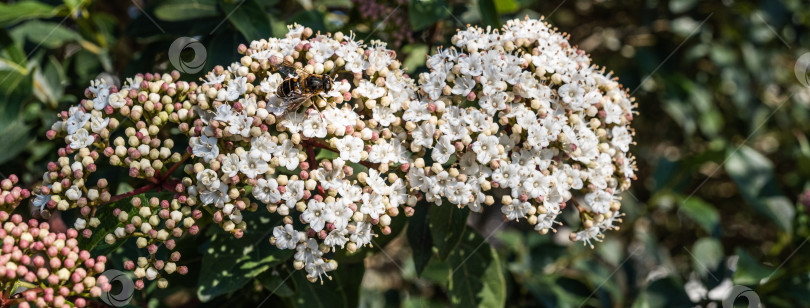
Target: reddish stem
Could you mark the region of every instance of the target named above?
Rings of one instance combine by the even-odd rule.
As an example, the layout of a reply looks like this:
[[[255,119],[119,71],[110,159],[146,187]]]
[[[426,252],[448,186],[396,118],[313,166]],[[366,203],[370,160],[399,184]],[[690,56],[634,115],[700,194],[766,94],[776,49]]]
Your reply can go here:
[[[177,168],[181,165],[190,157],[190,153],[185,153],[182,159],[182,160],[176,163],[167,170],[165,174],[161,177],[160,182],[164,182],[170,177],[173,172],[177,170]]]
[[[110,203],[118,201],[125,198],[133,196],[150,191],[154,188],[159,187],[155,184],[148,184],[142,187],[141,187],[129,192],[111,197],[109,201],[106,203]]]

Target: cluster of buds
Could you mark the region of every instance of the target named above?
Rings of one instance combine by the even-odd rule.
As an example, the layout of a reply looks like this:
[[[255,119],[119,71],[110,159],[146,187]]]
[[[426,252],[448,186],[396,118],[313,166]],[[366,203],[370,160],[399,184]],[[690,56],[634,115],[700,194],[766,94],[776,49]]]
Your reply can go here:
[[[484,205],[499,204],[506,220],[525,219],[542,233],[555,230],[558,216],[568,203],[573,203],[580,213],[583,230],[572,234],[571,238],[590,245],[592,240],[600,240],[603,231],[615,228],[614,223],[620,220],[620,193],[629,187],[635,171],[634,157],[628,153],[633,133],[629,126],[634,114],[632,100],[625,89],[601,69],[591,64],[590,59],[583,51],[571,46],[565,36],[552,30],[544,21],[527,19],[511,20],[499,31],[474,27],[459,31],[453,38],[454,48],[441,50],[426,61],[432,71],[420,75],[421,88],[431,99],[426,106],[411,107],[403,118],[412,138],[411,149],[418,156],[430,157],[432,164],[419,161],[410,171],[411,187],[419,187],[429,201],[440,203],[442,196],[455,205],[477,211]]]
[[[29,307],[31,303],[40,307],[86,307],[88,297],[98,297],[104,291],[110,291],[111,286],[105,277],[100,275],[105,269],[106,256],[93,258],[87,250],[81,250],[78,246],[78,232],[74,229],[68,229],[66,233],[50,232],[48,223],[40,223],[33,219],[25,223],[20,215],[10,215],[4,211],[0,211],[2,250],[0,254],[0,290],[3,303],[20,307]]]
[[[16,186],[20,179],[17,176],[13,174],[6,179],[0,181],[0,210],[9,213],[18,206],[22,200],[30,197],[30,192],[26,189]]]
[[[186,234],[196,235],[199,231],[196,221],[202,217],[202,212],[180,203],[182,197],[169,200],[161,200],[157,197],[146,198],[134,197],[129,202],[132,208],[129,212],[117,208],[112,212],[119,222],[119,226],[111,233],[105,236],[104,241],[111,245],[118,241],[134,237],[138,248],[147,249],[148,257],[137,258],[137,269],[133,261],[125,261],[125,269],[133,271],[136,278],[135,287],[140,290],[145,286],[144,278],[150,281],[157,280],[159,288],[165,288],[169,283],[163,275],[177,273],[183,275],[187,273],[187,267],[175,265],[180,259],[181,253],[175,250],[176,240]],[[170,256],[165,260],[159,258],[158,252],[161,247],[165,250],[165,254]]]
[[[68,145],[58,150],[59,160],[50,163],[32,202],[38,214],[46,218],[55,210],[63,211],[78,208],[81,216],[72,223],[84,238],[91,238],[95,229],[101,224],[98,214],[101,207],[114,206],[112,219],[118,219],[118,226],[111,233],[103,234],[105,242],[111,244],[134,237],[139,247],[148,251],[150,255],[141,270],[151,275],[137,275],[136,287],[144,287],[143,276],[150,280],[159,279],[158,286],[165,287],[167,281],[156,272],[170,274],[176,272],[185,273],[187,269],[174,265],[181,255],[174,250],[174,240],[186,234],[196,234],[199,230],[196,221],[202,217],[202,212],[186,204],[185,185],[171,177],[189,155],[187,146],[175,147],[175,137],[185,141],[191,123],[196,117],[185,97],[197,88],[196,84],[179,80],[179,72],[167,74],[140,74],[128,79],[121,89],[96,80],[85,93],[86,97],[81,103],[60,114],[61,119],[55,123],[47,134],[50,139],[63,138]],[[94,186],[88,185],[88,179],[100,164],[128,168],[130,177],[145,179],[149,183],[123,195],[111,196],[109,183],[103,178],[97,180]],[[168,191],[166,200],[151,198],[141,207],[142,197],[129,198],[150,191]],[[159,247],[168,250],[169,260],[160,260],[156,255]],[[179,130],[180,134],[170,135],[173,129]]]

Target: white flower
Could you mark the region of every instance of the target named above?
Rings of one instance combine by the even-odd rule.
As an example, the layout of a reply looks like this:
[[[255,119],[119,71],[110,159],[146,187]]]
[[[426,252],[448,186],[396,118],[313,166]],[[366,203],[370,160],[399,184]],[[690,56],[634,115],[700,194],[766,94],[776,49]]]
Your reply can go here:
[[[386,92],[385,88],[382,88],[369,81],[364,79],[365,80],[361,80],[359,85],[356,89],[358,94],[368,99],[377,99],[383,96]]]
[[[326,205],[326,219],[333,224],[336,229],[345,229],[347,226],[353,214],[354,214],[348,206],[345,201],[347,199],[341,199],[337,201],[330,203]]]
[[[196,178],[201,185],[206,188],[218,188],[221,183],[216,172],[210,169],[206,169],[201,172],[197,173]]]
[[[102,130],[107,127],[110,121],[110,118],[105,118],[101,116],[93,115],[90,120],[91,126],[91,130],[95,133],[101,133]]]
[[[220,169],[226,176],[231,177],[237,175],[239,168],[239,164],[240,160],[238,155],[234,153],[227,154],[222,160],[222,164]]]
[[[289,170],[293,170],[297,168],[299,164],[298,152],[300,152],[289,139],[285,139],[282,145],[276,149],[278,150],[273,154],[278,157],[280,165]]]
[[[471,75],[462,75],[456,77],[454,86],[451,90],[452,94],[465,96],[475,87],[476,83]]]
[[[71,135],[74,134],[81,128],[90,120],[91,116],[89,113],[86,113],[78,107],[71,107],[69,110],[69,118],[65,121],[67,134]]]
[[[426,92],[431,100],[437,100],[441,96],[443,88],[446,84],[446,74],[442,71],[437,70],[428,74],[428,73],[423,74],[423,76],[428,83],[422,85],[422,89]]]
[[[273,142],[269,133],[263,133],[261,136],[255,137],[251,139],[251,147],[250,151],[255,152],[260,156],[262,160],[269,161],[272,159],[272,154],[278,150],[278,145],[274,142]]]
[[[192,148],[193,155],[200,157],[206,162],[207,162],[219,155],[219,149],[217,145],[217,138],[216,138],[203,135],[199,137],[191,137],[189,141]]]
[[[239,171],[246,175],[249,178],[256,178],[258,175],[266,173],[269,169],[267,161],[263,160],[259,153],[243,152],[240,157],[239,166]]]
[[[303,136],[310,138],[324,138],[327,134],[327,130],[326,125],[320,115],[320,114],[312,112],[303,123]]]
[[[472,149],[476,154],[477,161],[483,164],[489,163],[490,160],[497,157],[498,153],[498,138],[494,136],[478,135],[477,140],[472,145]]]
[[[307,205],[306,210],[302,213],[301,217],[304,222],[309,223],[311,228],[316,231],[321,231],[324,227],[326,222],[325,217],[326,216],[324,212],[325,208],[325,204],[321,202],[314,199],[310,199]]]
[[[509,204],[504,204],[501,208],[502,213],[505,215],[508,220],[517,220],[524,217],[528,214],[532,207],[530,203],[526,202],[522,202],[517,199],[512,199],[512,202]]]
[[[122,107],[126,104],[126,94],[123,92],[117,92],[109,95],[108,102],[109,105],[116,109],[118,109]]]
[[[356,163],[360,161],[362,153],[364,146],[363,140],[357,137],[355,137],[350,135],[338,140],[335,142],[337,150],[340,152],[340,158],[344,160],[349,161]]]
[[[281,199],[281,194],[278,189],[278,183],[275,179],[271,178],[267,179],[262,178],[257,180],[257,184],[252,191],[253,196],[258,200],[266,204],[273,204],[278,203]]]
[[[229,128],[229,132],[234,135],[240,135],[246,138],[250,136],[250,131],[253,121],[253,117],[248,117],[245,113],[240,113],[234,117],[230,124]]]
[[[371,229],[372,225],[370,223],[362,222],[358,222],[356,225],[355,230],[350,236],[350,240],[356,243],[360,246],[366,245],[371,241],[373,234]]]
[[[294,207],[296,202],[302,199],[304,194],[304,181],[298,180],[296,181],[289,181],[287,185],[286,184],[286,189],[281,198],[285,201],[288,207]]]
[[[602,190],[599,190],[592,192],[585,195],[585,201],[591,208],[595,213],[600,214],[608,212],[610,208],[613,197],[610,193]]]
[[[373,219],[379,219],[380,215],[385,213],[385,206],[382,202],[382,196],[376,193],[372,193],[370,194],[364,194],[362,198],[362,204],[359,210],[360,212],[368,215]]]
[[[434,135],[436,128],[434,124],[428,121],[426,121],[419,125],[415,130],[410,133],[413,138],[413,142],[410,144],[428,148],[433,148]]]
[[[210,205],[214,205],[218,207],[222,207],[227,202],[231,200],[227,193],[228,185],[219,185],[219,187],[206,189],[202,189],[200,192],[200,199],[203,204]]]
[[[441,164],[446,163],[451,155],[455,153],[455,148],[452,141],[450,136],[445,135],[440,137],[436,145],[431,152],[431,158],[435,161]]]
[[[245,93],[247,89],[247,79],[244,77],[237,77],[230,81],[226,89],[221,89],[218,94],[217,100],[237,101],[241,95]]]
[[[273,236],[275,239],[275,245],[280,249],[295,249],[299,241],[299,236],[298,231],[294,230],[293,226],[290,224],[282,226],[278,226],[273,229]]]
[[[38,207],[40,211],[44,210],[44,209],[47,204],[51,199],[51,195],[48,195],[35,193],[32,202],[33,207]],[[48,185],[48,188],[51,188],[51,185]]]
[[[82,193],[80,189],[76,185],[72,185],[65,193],[65,195],[69,200],[76,201],[82,196]]]
[[[394,110],[388,107],[377,105],[372,111],[372,116],[381,126],[386,127],[390,126],[392,123],[396,121],[397,117],[394,112]]]
[[[95,136],[88,133],[87,129],[80,128],[73,134],[67,136],[66,138],[69,144],[72,149],[79,149],[91,146],[95,141]]]

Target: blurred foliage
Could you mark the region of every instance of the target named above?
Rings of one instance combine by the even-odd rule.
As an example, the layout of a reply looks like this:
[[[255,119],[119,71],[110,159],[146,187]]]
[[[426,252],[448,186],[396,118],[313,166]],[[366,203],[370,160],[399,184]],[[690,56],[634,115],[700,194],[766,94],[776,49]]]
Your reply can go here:
[[[77,102],[91,79],[104,78],[116,84],[120,78],[140,72],[172,70],[167,53],[172,41],[183,36],[199,39],[208,50],[204,71],[184,77],[194,81],[212,67],[237,60],[236,46],[249,40],[284,34],[286,24],[297,22],[321,31],[354,33],[357,38],[388,40],[412,75],[424,70],[425,53],[448,44],[454,30],[467,24],[498,26],[509,18],[545,16],[599,64],[612,71],[637,99],[641,115],[634,120],[638,179],[622,200],[627,213],[621,231],[613,232],[594,250],[567,242],[568,229],[548,237],[501,221],[499,211],[477,215],[445,207],[427,209],[420,207],[408,226],[400,220],[391,236],[375,238],[375,247],[351,256],[339,256],[341,267],[325,285],[311,284],[264,241],[268,235],[261,232],[234,242],[210,227],[204,235],[184,240],[190,275],[172,280],[169,290],[148,286],[132,303],[151,306],[303,306],[431,307],[435,306],[646,307],[706,305],[723,301],[722,290],[734,285],[748,286],[769,307],[810,307],[810,230],[808,226],[810,163],[810,88],[798,83],[793,65],[810,47],[810,10],[804,1],[588,0],[553,1],[501,0],[457,1],[453,0],[395,1],[347,0],[234,0],[96,1],[70,0],[0,2],[0,146],[0,171],[21,174],[25,183],[36,182],[56,147],[43,137],[58,112]],[[117,266],[139,253],[132,242],[115,249],[112,259]],[[245,253],[258,254],[259,258],[243,259]],[[267,229],[273,222],[256,222]],[[194,58],[191,49],[182,55]]]

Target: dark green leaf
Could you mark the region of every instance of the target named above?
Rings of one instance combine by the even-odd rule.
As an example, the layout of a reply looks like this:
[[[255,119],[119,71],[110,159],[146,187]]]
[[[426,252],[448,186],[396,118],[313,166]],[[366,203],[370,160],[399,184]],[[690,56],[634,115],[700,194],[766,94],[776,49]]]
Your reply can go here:
[[[488,26],[497,27],[501,25],[495,3],[493,0],[478,0],[478,4],[483,23]]]
[[[270,16],[259,3],[254,0],[243,0],[241,1],[234,1],[230,3],[222,2],[220,4],[228,19],[247,40],[254,40],[271,37],[272,35]]]
[[[365,272],[365,267],[363,263],[347,264],[341,263],[336,271],[328,273],[332,276],[331,280],[324,277],[323,283],[317,282],[313,283],[307,280],[306,276],[306,272],[300,270],[295,272],[292,276],[296,286],[296,291],[293,298],[293,303],[295,307],[315,308],[358,307],[360,286]]]
[[[718,240],[713,238],[700,238],[694,245],[692,249],[693,267],[697,272],[705,276],[708,273],[715,271],[718,267],[723,259],[723,250],[722,246]]]
[[[733,279],[734,284],[753,286],[759,285],[763,279],[772,275],[774,271],[760,264],[760,262],[750,255],[744,250],[741,248],[737,248],[736,253],[739,258],[737,264],[737,270],[734,272]]]
[[[693,196],[681,202],[680,212],[685,214],[694,221],[702,228],[711,234],[719,233],[719,215],[716,209],[712,205],[707,203],[697,196]]]
[[[424,206],[429,207],[428,216],[429,227],[432,237],[434,245],[438,248],[439,256],[441,260],[445,260],[450,253],[458,244],[466,228],[466,221],[469,214],[469,208],[460,209],[455,205],[445,201],[441,207],[434,204]]]
[[[290,286],[291,282],[284,280],[289,275],[287,271],[268,270],[263,273],[257,277],[257,279],[267,291],[282,297],[288,297],[294,295],[294,290]]]
[[[214,297],[234,291],[239,289],[252,279],[272,267],[285,261],[293,255],[294,250],[282,250],[269,243],[273,228],[279,223],[280,217],[262,212],[253,213],[245,211],[243,215],[247,227],[242,238],[236,239],[231,234],[220,229],[214,234],[202,260],[202,266],[205,270],[200,273],[198,295],[201,301],[208,301]]]
[[[8,123],[8,122],[0,124],[0,144],[5,145],[16,145],[14,146],[6,146],[3,151],[0,151],[0,164],[8,161],[12,159],[23,150],[25,149],[24,145],[28,143],[31,139],[29,133],[31,127],[23,122],[19,117],[18,119]]]
[[[433,243],[427,218],[428,207],[431,205],[423,203],[419,203],[415,208],[414,215],[410,217],[407,232],[407,236],[412,252],[412,256],[414,263],[417,276],[420,276],[422,272],[430,260],[433,254],[432,248]]]
[[[451,267],[450,279],[448,291],[452,304],[457,307],[504,307],[506,298],[505,281],[497,253],[482,236],[469,229],[465,234],[459,245],[448,258],[448,262]]]
[[[765,215],[773,221],[783,230],[789,232],[792,228],[793,219],[795,214],[795,209],[791,202],[782,194],[774,177],[773,163],[764,156],[747,146],[743,146],[738,149],[729,149],[728,159],[725,165],[725,169],[737,185],[746,202],[758,212]]]
[[[59,9],[37,1],[21,1],[13,4],[0,3],[0,27],[5,27],[19,21],[37,18],[46,18],[54,16],[59,12]]]
[[[450,12],[445,0],[426,0],[424,1],[410,1],[409,8],[409,13],[411,28],[416,31],[422,30],[435,23],[449,16]]]
[[[11,31],[11,35],[18,41],[28,40],[37,45],[49,48],[57,48],[62,46],[68,42],[81,40],[80,35],[74,31],[55,22],[46,22],[37,20],[33,20],[24,23],[16,27]]]
[[[217,9],[217,4],[215,0],[168,0],[159,3],[154,9],[154,13],[157,18],[166,21],[181,21],[195,19],[218,16],[220,14]]]

